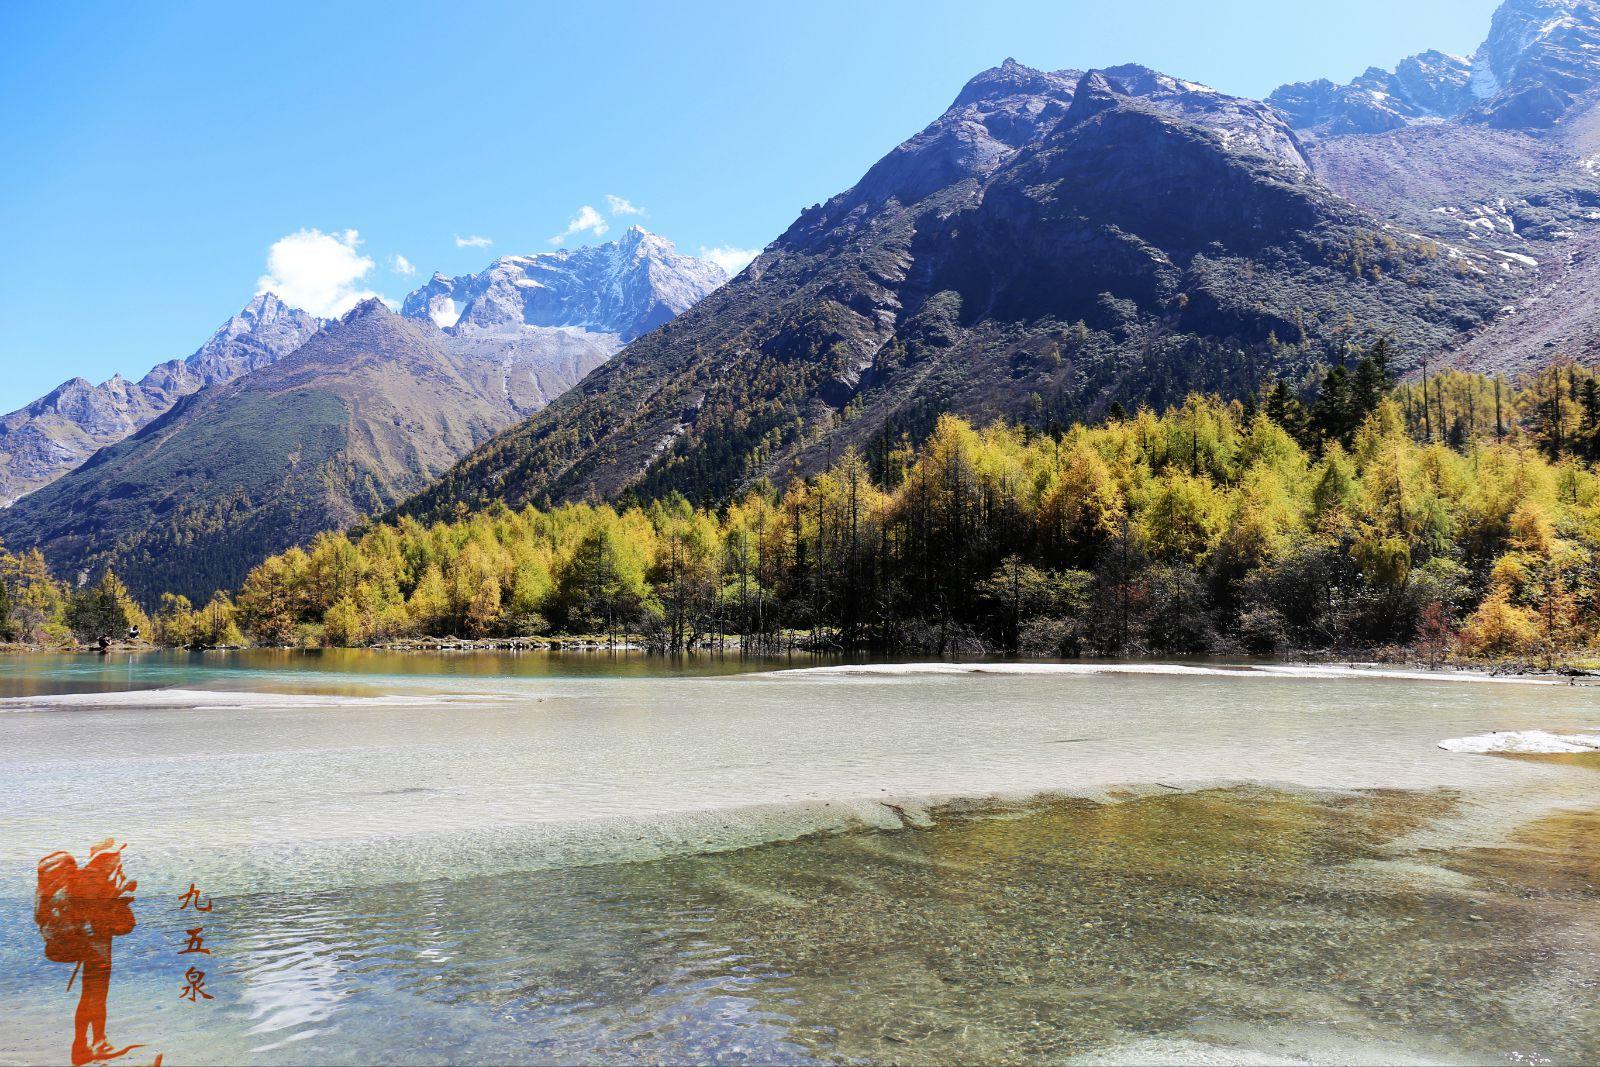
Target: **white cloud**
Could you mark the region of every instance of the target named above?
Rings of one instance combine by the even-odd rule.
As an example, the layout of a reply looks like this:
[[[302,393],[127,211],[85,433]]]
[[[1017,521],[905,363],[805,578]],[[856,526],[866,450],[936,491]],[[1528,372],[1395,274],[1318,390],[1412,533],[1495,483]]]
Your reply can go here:
[[[646,213],[644,209],[636,206],[628,199],[609,194],[605,198],[608,204],[610,213],[613,217],[621,215],[642,215]]]
[[[746,249],[730,246],[707,247],[701,246],[700,257],[720,267],[730,278],[737,274],[760,254],[761,249]]]
[[[550,243],[558,246],[564,243],[568,238],[588,231],[597,237],[608,232],[609,226],[604,217],[592,205],[583,205],[569,222],[567,228],[561,233],[550,238]]]
[[[458,234],[453,237],[457,248],[471,247],[476,248],[486,248],[493,244],[492,239],[478,235],[470,235],[464,238]]]
[[[390,258],[389,267],[393,273],[403,276],[410,276],[416,274],[416,268],[404,255],[396,254]]]
[[[359,288],[357,284],[373,270],[375,261],[357,251],[361,241],[357,230],[347,230],[340,233],[324,233],[316,229],[304,229],[277,240],[270,248],[267,257],[267,273],[259,277],[257,293],[274,292],[286,303],[320,317],[329,318],[344,314],[362,300],[380,295],[369,289]]]

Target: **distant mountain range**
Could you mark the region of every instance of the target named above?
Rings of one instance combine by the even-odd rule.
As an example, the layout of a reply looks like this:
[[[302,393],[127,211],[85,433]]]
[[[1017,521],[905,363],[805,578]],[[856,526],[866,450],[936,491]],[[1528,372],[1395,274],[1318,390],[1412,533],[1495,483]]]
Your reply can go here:
[[[573,328],[627,342],[672,319],[728,279],[721,269],[707,261],[678,255],[669,241],[634,225],[615,243],[531,255],[502,257],[481,273],[450,278],[436,272],[428,283],[405,297],[401,313],[407,317],[428,319],[449,332],[503,332],[528,326]]]
[[[121,440],[170,409],[182,397],[264,366],[299,347],[319,329],[320,321],[300,310],[288,307],[272,293],[259,295],[187,358],[161,363],[136,383],[117,376],[95,386],[82,378],[73,378],[27,406],[0,418],[0,505],[7,504],[69,472],[102,447]]]
[[[1283,86],[1267,97],[1296,127],[1325,135],[1377,133],[1422,122],[1446,120],[1507,130],[1543,130],[1555,126],[1585,99],[1600,79],[1600,7],[1591,0],[1507,0],[1494,15],[1488,37],[1470,60],[1432,50],[1406,58],[1392,72],[1373,67],[1348,84],[1338,85],[1326,79]]]
[[[442,330],[427,309],[438,279],[407,297],[404,317],[371,299],[337,321],[319,323],[268,294],[258,297],[189,360],[159,367],[137,389],[69,383],[51,397],[78,390],[97,397],[106,414],[101,449],[80,465],[0,511],[0,538],[9,549],[39,546],[68,577],[112,563],[141,596],[173,591],[200,597],[236,585],[254,562],[324,530],[349,526],[421,489],[474,445],[538,409],[612,354],[634,332],[691,304],[726,279],[718,267],[679,254],[662,238],[635,229],[616,242],[591,248],[499,260],[483,273],[447,282],[463,297],[458,318]],[[17,435],[75,427],[78,408],[41,402],[17,414]],[[180,382],[164,393],[144,385],[151,382]],[[117,406],[131,393],[138,405]]]
[[[434,324],[446,334],[453,351],[484,360],[501,362],[518,381],[511,390],[519,415],[530,414],[572,386],[631,340],[684,311],[728,279],[722,269],[705,260],[679,255],[670,241],[634,225],[617,241],[583,248],[500,258],[481,273],[448,278],[439,273],[404,299],[401,315]]]
[[[1595,89],[1600,83],[1600,10],[1589,0],[1508,0],[1473,61],[1428,52],[1340,87],[1326,81],[1284,87],[1259,103],[1133,65],[1090,71],[1038,72],[1011,61],[974,77],[940,119],[884,157],[852,188],[807,211],[739,277],[669,325],[641,338],[536,417],[488,442],[401,510],[427,516],[503,498],[512,503],[680,491],[697,500],[718,500],[758,479],[814,472],[851,445],[877,456],[945,411],[1042,423],[1100,414],[1111,404],[1175,403],[1190,389],[1248,393],[1273,375],[1296,380],[1353,345],[1389,337],[1405,370],[1427,355],[1513,371],[1561,352],[1592,357],[1600,327],[1600,196]]]

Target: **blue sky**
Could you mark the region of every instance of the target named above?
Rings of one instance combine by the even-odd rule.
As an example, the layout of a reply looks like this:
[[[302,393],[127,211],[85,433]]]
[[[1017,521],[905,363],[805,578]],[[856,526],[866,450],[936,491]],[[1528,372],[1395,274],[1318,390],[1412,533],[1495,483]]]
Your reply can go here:
[[[477,271],[497,255],[544,250],[589,205],[614,235],[635,221],[674,240],[682,251],[759,248],[783,230],[800,209],[846,188],[879,156],[939,114],[970,76],[1009,57],[1048,70],[1137,61],[1241,95],[1262,96],[1281,82],[1325,76],[1341,80],[1428,47],[1469,55],[1485,34],[1496,0],[1029,0],[1025,2],[531,3],[28,4],[0,3],[0,159],[0,410],[14,409],[71,377],[141,376],[154,362],[186,355],[255,293],[274,243],[312,228],[331,236],[279,245],[280,263],[317,300],[333,285],[397,299],[435,271]],[[608,195],[643,211],[613,213]],[[597,239],[592,228],[574,233],[569,245]],[[397,255],[413,266],[412,277],[395,271]]]

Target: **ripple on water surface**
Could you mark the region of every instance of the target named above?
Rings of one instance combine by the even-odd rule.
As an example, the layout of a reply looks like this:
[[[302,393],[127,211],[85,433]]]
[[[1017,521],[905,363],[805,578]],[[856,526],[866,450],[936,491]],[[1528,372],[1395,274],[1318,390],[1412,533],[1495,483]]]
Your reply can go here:
[[[189,695],[33,703],[38,712],[0,715],[0,999],[0,1061],[55,1062],[72,1008],[63,967],[41,961],[26,898],[39,854],[112,831],[132,842],[128,863],[152,895],[199,877],[217,896],[211,1004],[177,1002],[177,914],[148,911],[118,950],[113,1035],[167,1052],[167,1062],[842,1061],[1405,1061],[1597,1060],[1595,827],[1573,813],[1594,799],[1593,754],[1441,751],[1441,740],[1537,729],[1568,739],[1600,731],[1594,691],[1523,685],[1437,683],[1357,673],[1293,678],[1233,669],[927,674],[900,668],[867,676],[770,675],[756,678],[432,677],[404,683],[334,675],[342,701],[260,692],[265,682],[188,677],[189,666],[160,678]],[[933,797],[1017,797],[1055,791],[1088,797],[1010,806],[994,800],[928,809]],[[1282,783],[1284,789],[1210,787],[1227,780]],[[1519,839],[1504,830],[1542,815]],[[708,854],[779,837],[799,840]]]
[[[1452,813],[1448,794],[1389,792],[1298,794],[1240,788],[1097,803],[1063,800],[1004,810],[946,810],[931,828],[818,837],[715,855],[378,888],[242,896],[219,901],[218,999],[204,1017],[171,1010],[159,942],[130,951],[118,977],[122,1032],[158,1042],[173,1062],[703,1061],[1037,1062],[1068,1059],[1223,1062],[1591,1061],[1600,1053],[1594,817],[1546,823],[1498,851],[1420,852],[1405,844],[1414,831]],[[21,1024],[0,1054],[40,1059],[43,1010],[32,983],[22,988]]]

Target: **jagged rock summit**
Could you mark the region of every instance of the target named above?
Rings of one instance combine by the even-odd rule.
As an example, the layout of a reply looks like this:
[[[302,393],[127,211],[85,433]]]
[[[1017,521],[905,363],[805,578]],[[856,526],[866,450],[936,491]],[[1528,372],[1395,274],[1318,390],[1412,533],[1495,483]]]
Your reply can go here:
[[[1379,133],[1417,123],[1450,119],[1507,130],[1538,130],[1554,126],[1600,85],[1600,4],[1593,0],[1507,0],[1494,14],[1488,36],[1470,60],[1431,50],[1405,59],[1391,71],[1373,67],[1343,86],[1325,79],[1282,86],[1267,97],[1299,129],[1326,135]]]
[[[27,406],[0,417],[0,504],[8,505],[80,465],[98,449],[119,441],[168,411],[179,399],[206,387],[222,383],[269,364],[298,348],[318,330],[320,321],[301,310],[289,307],[272,292],[263,292],[219,328],[189,357],[161,363],[136,383],[117,375],[97,385],[77,376]]]
[[[438,273],[403,300],[402,315],[428,319],[447,331],[457,334],[514,330],[524,326],[580,329],[592,334],[613,336],[625,343],[673,318],[728,280],[720,268],[705,260],[678,254],[670,241],[635,225],[616,241],[575,249],[501,257],[481,273],[450,278]]]

